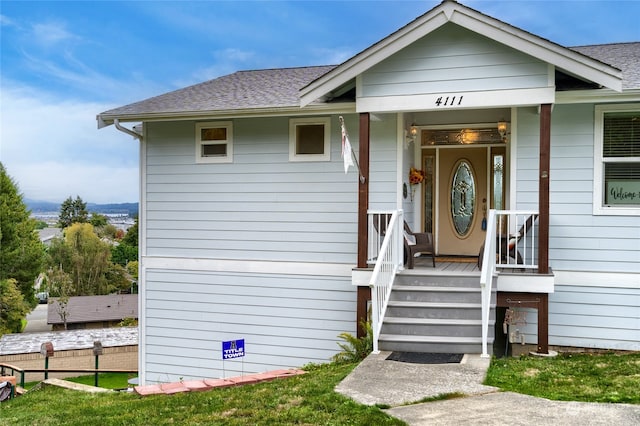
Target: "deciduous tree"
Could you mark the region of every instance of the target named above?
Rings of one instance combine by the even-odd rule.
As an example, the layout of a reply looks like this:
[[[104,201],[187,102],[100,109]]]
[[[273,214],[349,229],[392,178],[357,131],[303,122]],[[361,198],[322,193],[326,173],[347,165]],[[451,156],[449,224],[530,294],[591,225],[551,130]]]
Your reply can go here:
[[[50,266],[60,268],[70,276],[72,284],[71,296],[105,294],[107,285],[105,274],[109,267],[110,261],[110,245],[104,242],[95,234],[91,225],[87,223],[75,223],[66,229],[64,239],[53,242],[49,250],[50,258]]]

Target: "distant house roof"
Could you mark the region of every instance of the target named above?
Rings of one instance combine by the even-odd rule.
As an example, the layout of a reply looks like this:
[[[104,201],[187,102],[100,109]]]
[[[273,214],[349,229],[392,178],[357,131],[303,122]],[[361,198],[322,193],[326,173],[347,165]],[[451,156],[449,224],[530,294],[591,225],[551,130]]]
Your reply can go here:
[[[56,331],[35,333],[24,333],[6,334],[0,337],[0,356],[5,355],[9,355],[31,353],[39,353],[42,343],[47,342],[52,342],[55,351],[68,350],[88,349],[93,347],[95,341],[100,341],[104,347],[132,346],[138,344],[138,327],[119,327],[115,328],[105,328],[82,330]]]
[[[74,297],[70,297],[66,309],[67,313],[66,324],[81,323],[86,323],[108,321],[117,321],[126,318],[138,318],[138,294],[124,294],[122,295],[82,296]],[[51,298],[48,307],[47,324],[64,324],[59,312],[59,306],[57,298]]]
[[[61,237],[62,235],[62,229],[58,228],[53,228],[47,227],[49,228],[45,228],[38,230],[39,237],[42,242],[47,242],[56,237]]]

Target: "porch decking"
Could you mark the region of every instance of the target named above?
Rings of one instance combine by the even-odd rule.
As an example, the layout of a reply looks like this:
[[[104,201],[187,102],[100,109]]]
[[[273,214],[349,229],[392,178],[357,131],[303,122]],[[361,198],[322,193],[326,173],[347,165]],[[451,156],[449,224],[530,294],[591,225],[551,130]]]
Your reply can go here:
[[[452,275],[457,274],[477,276],[479,277],[481,272],[477,265],[477,258],[473,257],[455,257],[447,256],[445,257],[436,257],[436,264],[435,268],[432,266],[430,257],[417,257],[414,261],[415,265],[413,270],[405,269],[400,274],[413,275],[411,274],[420,275],[429,274],[429,270],[435,275]]]

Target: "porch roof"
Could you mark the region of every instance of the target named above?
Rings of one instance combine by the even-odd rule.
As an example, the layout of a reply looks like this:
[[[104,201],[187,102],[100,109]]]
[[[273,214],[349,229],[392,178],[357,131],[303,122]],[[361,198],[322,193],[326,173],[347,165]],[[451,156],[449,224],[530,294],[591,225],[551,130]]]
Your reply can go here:
[[[319,78],[301,90],[301,106],[305,106],[321,98],[335,89],[344,85],[368,69],[448,23],[453,23],[534,57],[576,76],[619,92],[622,88],[622,74],[620,70],[600,61],[525,31],[463,5],[454,0],[444,0],[442,3],[389,36],[368,48]]]

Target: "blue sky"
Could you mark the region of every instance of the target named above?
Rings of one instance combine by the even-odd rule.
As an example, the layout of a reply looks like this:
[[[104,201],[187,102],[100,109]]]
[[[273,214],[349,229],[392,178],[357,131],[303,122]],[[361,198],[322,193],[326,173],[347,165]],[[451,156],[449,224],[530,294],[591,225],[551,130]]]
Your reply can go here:
[[[0,1],[0,159],[26,198],[59,202],[70,196],[80,195],[87,202],[129,202],[138,200],[138,142],[112,127],[97,130],[95,116],[100,112],[240,70],[337,64],[356,54],[437,5],[439,1],[127,1]],[[467,1],[461,3],[564,46],[640,41],[640,0],[578,1]]]

